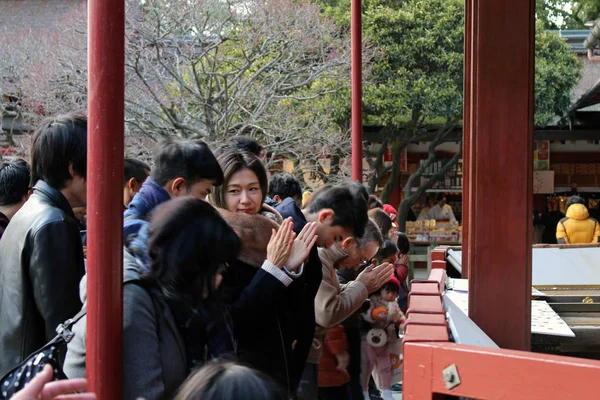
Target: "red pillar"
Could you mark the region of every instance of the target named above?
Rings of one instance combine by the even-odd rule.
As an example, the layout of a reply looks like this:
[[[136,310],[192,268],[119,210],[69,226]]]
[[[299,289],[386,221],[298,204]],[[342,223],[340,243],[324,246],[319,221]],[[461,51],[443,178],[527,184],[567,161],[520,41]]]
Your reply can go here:
[[[465,0],[464,59],[464,77],[463,96],[464,100],[463,107],[463,178],[462,241],[463,248],[462,257],[462,277],[468,280],[469,274],[469,264],[468,249],[471,248],[470,242],[469,227],[471,219],[470,216],[471,193],[470,188],[470,173],[472,161],[470,160],[471,152],[471,105],[472,89],[474,80],[472,75],[474,71],[471,64],[472,60],[472,50],[473,46],[472,33],[473,20],[471,11],[472,5],[470,0]]]
[[[356,182],[362,182],[362,165],[363,161],[362,136],[362,40],[362,14],[361,0],[351,0],[351,65],[352,105],[351,113],[352,113],[351,127],[352,135],[352,180]]]
[[[470,316],[500,347],[524,350],[530,350],[532,227],[532,174],[534,51],[535,22],[534,18],[535,0],[470,0],[473,19],[468,39],[473,45],[470,64],[471,96],[466,96],[470,113],[469,183],[469,221],[467,251],[468,255]]]
[[[124,0],[89,0],[88,5],[88,148],[88,252],[87,377],[89,381],[89,390],[95,392],[99,400],[120,399],[122,395],[122,217],[122,188],[124,141],[124,37],[125,15]]]

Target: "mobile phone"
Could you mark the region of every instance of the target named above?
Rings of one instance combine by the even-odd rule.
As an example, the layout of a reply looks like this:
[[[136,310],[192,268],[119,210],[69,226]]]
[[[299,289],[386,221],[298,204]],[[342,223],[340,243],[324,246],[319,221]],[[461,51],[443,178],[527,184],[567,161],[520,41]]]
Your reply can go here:
[[[85,247],[86,244],[87,238],[87,230],[81,230],[80,233],[82,243]]]

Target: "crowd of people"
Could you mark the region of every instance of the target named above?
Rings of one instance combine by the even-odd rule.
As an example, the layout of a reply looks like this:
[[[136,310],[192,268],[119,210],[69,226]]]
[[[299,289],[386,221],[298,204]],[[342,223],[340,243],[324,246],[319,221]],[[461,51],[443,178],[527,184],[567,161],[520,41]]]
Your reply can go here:
[[[408,240],[396,230],[397,211],[388,204],[374,204],[361,184],[324,185],[307,196],[298,181],[289,173],[270,176],[261,159],[265,151],[254,140],[238,137],[216,150],[199,140],[163,139],[157,146],[152,165],[126,158],[123,181],[111,182],[123,186],[123,399],[357,399],[392,398],[392,368],[389,353],[401,335],[405,323]],[[0,173],[0,376],[9,372],[54,337],[57,326],[87,309],[86,230],[87,121],[85,115],[73,113],[45,119],[33,134],[29,164],[21,160],[1,164]],[[12,398],[19,399],[53,398],[85,388],[87,337],[85,317],[75,322],[65,356],[39,372]],[[60,368],[68,379],[51,383]],[[90,399],[94,394],[76,394],[69,398]],[[0,387],[0,398],[8,398],[6,387]]]

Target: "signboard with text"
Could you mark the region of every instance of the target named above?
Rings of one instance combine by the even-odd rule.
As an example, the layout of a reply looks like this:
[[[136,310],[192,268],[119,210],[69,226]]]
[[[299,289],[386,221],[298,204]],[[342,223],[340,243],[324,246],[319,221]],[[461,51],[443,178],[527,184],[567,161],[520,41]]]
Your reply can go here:
[[[542,170],[546,171],[550,169],[550,142],[546,140],[539,141],[534,141],[534,170]]]

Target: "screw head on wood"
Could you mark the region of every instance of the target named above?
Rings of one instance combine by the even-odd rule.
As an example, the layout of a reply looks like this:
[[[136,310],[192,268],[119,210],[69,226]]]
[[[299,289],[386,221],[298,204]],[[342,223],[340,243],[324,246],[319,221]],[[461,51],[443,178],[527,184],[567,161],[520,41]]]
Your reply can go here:
[[[445,372],[444,370],[444,378],[447,382],[452,383],[454,380],[454,374],[450,371],[446,370]]]
[[[442,374],[446,388],[450,390],[461,384],[460,377],[457,368],[454,363],[443,370]]]

